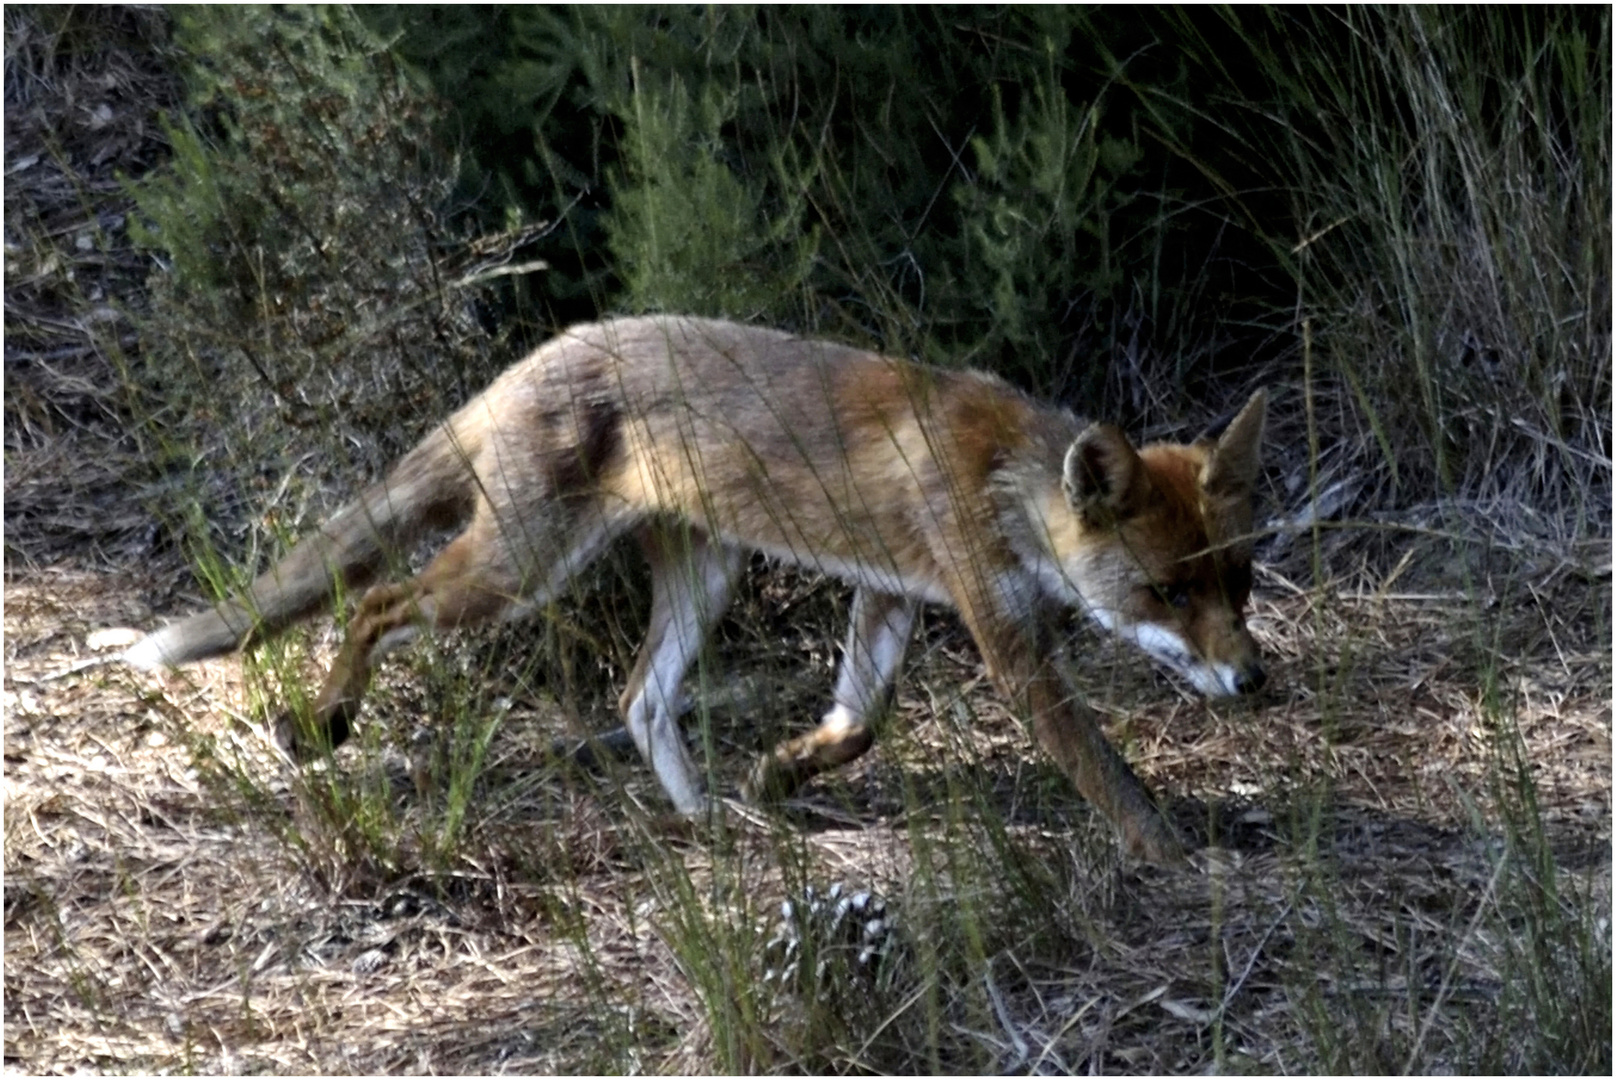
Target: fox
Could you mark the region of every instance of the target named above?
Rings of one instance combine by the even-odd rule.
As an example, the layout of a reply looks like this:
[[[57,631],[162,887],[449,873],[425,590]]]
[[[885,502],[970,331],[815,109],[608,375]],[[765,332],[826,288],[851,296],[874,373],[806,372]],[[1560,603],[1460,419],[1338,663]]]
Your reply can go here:
[[[1061,672],[1059,615],[1075,608],[1214,698],[1256,693],[1267,679],[1245,613],[1252,585],[1252,517],[1267,399],[1259,389],[1237,413],[1192,442],[1135,446],[1116,424],[1085,421],[983,372],[939,368],[781,331],[704,318],[659,315],[611,319],[567,328],[510,367],[239,595],[151,633],[116,657],[139,669],[174,666],[233,651],[322,611],[344,592],[366,587],[308,715],[280,714],[272,735],[293,758],[339,745],[349,734],[378,660],[418,636],[513,617],[549,601],[618,538],[632,535],[651,567],[650,625],[618,705],[631,740],[679,813],[696,817],[713,807],[681,732],[682,684],[752,553],[842,580],[855,590],[830,706],[816,727],[761,754],[740,789],[758,803],[785,798],[815,776],[853,761],[873,746],[872,721],[889,702],[922,603],[953,608],[976,643],[991,681],[1031,724],[1034,737],[1138,860],[1169,865],[1185,858],[1185,844]],[[413,542],[459,529],[418,574],[370,585]]]

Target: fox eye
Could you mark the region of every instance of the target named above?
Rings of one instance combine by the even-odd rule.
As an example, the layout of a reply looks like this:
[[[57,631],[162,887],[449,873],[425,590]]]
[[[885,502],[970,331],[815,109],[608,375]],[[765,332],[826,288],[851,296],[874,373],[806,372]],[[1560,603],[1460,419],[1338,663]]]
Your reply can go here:
[[[1249,563],[1241,563],[1227,569],[1223,576],[1224,587],[1231,600],[1238,604],[1242,604],[1250,594],[1252,586],[1252,571]]]
[[[1159,588],[1159,593],[1165,602],[1173,608],[1182,610],[1188,607],[1191,599],[1189,586],[1184,584],[1171,584]]]

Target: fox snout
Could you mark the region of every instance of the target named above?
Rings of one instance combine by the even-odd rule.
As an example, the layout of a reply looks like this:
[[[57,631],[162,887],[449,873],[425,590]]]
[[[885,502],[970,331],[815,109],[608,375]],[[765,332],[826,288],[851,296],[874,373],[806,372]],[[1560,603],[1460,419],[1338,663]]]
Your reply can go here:
[[[1263,688],[1267,681],[1267,674],[1260,662],[1254,660],[1236,672],[1234,683],[1236,693],[1244,695],[1255,693]]]
[[[1204,696],[1214,699],[1250,695],[1260,691],[1267,682],[1267,674],[1261,662],[1257,647],[1242,620],[1234,633],[1220,640],[1200,640],[1187,650],[1190,670],[1185,673]]]
[[[1203,642],[1192,644],[1193,636],[1183,632],[1184,627],[1153,622],[1141,622],[1130,625],[1102,615],[1099,620],[1103,626],[1136,645],[1154,659],[1173,670],[1190,682],[1204,696],[1213,699],[1255,694],[1267,683],[1267,677],[1255,645],[1243,625],[1229,642]]]
[[[1207,694],[1208,697],[1231,697],[1255,694],[1267,684],[1267,673],[1258,659],[1253,657],[1237,665],[1222,664],[1212,665],[1217,674],[1221,692]]]
[[[1214,699],[1256,694],[1267,683],[1267,674],[1254,650],[1248,655],[1233,661],[1204,659],[1185,652],[1176,656],[1146,646],[1146,651],[1181,672],[1204,696]]]
[[[1212,668],[1218,684],[1217,692],[1205,692],[1208,697],[1229,697],[1255,694],[1267,684],[1267,674],[1261,662],[1260,652],[1246,624],[1242,613],[1237,608],[1227,624],[1232,630],[1197,635],[1192,632],[1191,639],[1195,641],[1203,663]],[[1212,619],[1214,628],[1220,620]]]

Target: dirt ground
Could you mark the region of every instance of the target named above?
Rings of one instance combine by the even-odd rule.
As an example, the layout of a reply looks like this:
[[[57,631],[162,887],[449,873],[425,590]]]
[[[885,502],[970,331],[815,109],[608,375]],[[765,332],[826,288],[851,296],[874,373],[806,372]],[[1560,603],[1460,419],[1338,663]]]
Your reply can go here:
[[[571,1071],[599,1067],[699,1071],[714,1067],[704,1009],[669,945],[656,858],[679,859],[691,875],[714,874],[715,851],[671,833],[647,838],[633,807],[658,797],[642,775],[619,788],[560,777],[533,747],[566,726],[553,711],[517,708],[496,740],[479,844],[452,873],[333,890],[282,837],[274,819],[296,816],[296,799],[261,742],[235,721],[247,713],[237,660],[210,661],[188,675],[151,677],[103,668],[57,678],[83,656],[92,631],[153,621],[138,574],[40,567],[8,579],[5,598],[6,1062],[18,1071],[387,1072]],[[1260,603],[1254,625],[1276,660],[1277,693],[1261,711],[1215,709],[1172,694],[1140,666],[1110,696],[1145,696],[1122,716],[1133,761],[1195,831],[1203,802],[1222,806],[1223,847],[1185,873],[1103,866],[1089,877],[1107,896],[1085,902],[1108,944],[1085,971],[1046,971],[1011,996],[1005,1026],[1064,1066],[1175,1072],[1191,1066],[1211,1009],[1199,976],[1207,940],[1221,940],[1241,980],[1234,1021],[1247,1067],[1284,1069],[1297,1037],[1287,989],[1307,918],[1295,908],[1296,852],[1287,850],[1285,786],[1328,775],[1335,789],[1321,828],[1344,922],[1368,942],[1406,939],[1411,923],[1436,940],[1464,929],[1495,885],[1485,804],[1497,767],[1480,689],[1451,674],[1453,612],[1441,598],[1345,600],[1329,605],[1319,630],[1305,629],[1315,597],[1282,595]],[[902,771],[926,772],[916,747],[956,754],[977,770],[1016,769],[1025,744],[979,683],[962,642],[944,626],[929,636],[899,699],[907,735],[860,767],[806,838],[814,881],[847,881],[899,895],[916,857]],[[1554,656],[1504,665],[1501,692],[1511,695],[1552,849],[1588,903],[1608,903],[1610,795],[1608,657],[1544,623]],[[204,781],[194,757],[198,730],[239,743],[261,766],[277,806],[254,814]],[[1343,638],[1351,639],[1357,708],[1324,718],[1309,687],[1315,657],[1339,658]],[[767,837],[743,839],[725,866],[761,898],[786,895]],[[1454,994],[1496,994],[1498,977],[1480,946],[1446,977]],[[983,722],[964,736],[936,716],[936,702],[962,683]],[[605,1023],[645,1031],[638,1060],[601,1054]],[[1047,820],[1027,828],[1026,844],[1070,845]],[[1091,1003],[1091,1022],[1062,1026],[1078,1001]],[[1369,611],[1376,633],[1361,636],[1346,625]],[[620,1003],[621,1016],[601,1017],[601,998]],[[345,769],[379,767],[344,752]]]

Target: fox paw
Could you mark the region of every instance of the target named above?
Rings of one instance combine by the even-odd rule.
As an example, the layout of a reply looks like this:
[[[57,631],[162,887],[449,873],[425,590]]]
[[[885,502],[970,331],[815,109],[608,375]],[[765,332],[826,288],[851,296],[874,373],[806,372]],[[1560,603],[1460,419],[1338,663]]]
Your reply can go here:
[[[873,743],[873,735],[869,728],[861,724],[847,727],[823,725],[806,735],[787,741],[761,758],[742,787],[743,794],[753,802],[779,801],[789,796],[808,780],[821,773],[852,761],[867,751]]]
[[[1187,858],[1185,846],[1174,828],[1158,815],[1153,814],[1143,820],[1129,822],[1124,825],[1123,832],[1124,845],[1131,856],[1144,862],[1162,866],[1175,866],[1184,864]]]
[[[333,750],[349,737],[358,706],[353,702],[341,702],[323,716],[303,721],[293,709],[283,710],[275,719],[270,729],[273,741],[295,761],[305,762]]]

